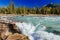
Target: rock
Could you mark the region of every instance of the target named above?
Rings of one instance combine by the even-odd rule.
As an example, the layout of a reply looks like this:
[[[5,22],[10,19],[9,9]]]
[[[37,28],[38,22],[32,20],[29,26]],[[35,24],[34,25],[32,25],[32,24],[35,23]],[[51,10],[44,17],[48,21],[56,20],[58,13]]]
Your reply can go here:
[[[5,35],[8,30],[9,30],[8,26],[3,23],[0,23],[0,37],[1,39],[5,39],[7,35]]]
[[[0,40],[29,40],[28,36],[26,36],[22,34],[21,33],[20,29],[19,31],[16,25],[14,24],[8,23],[0,22]]]
[[[11,23],[8,24],[9,30],[10,32],[15,33],[21,33],[21,30],[20,32],[15,24],[9,24]]]
[[[9,37],[5,40],[29,40],[28,36],[26,36],[22,34],[15,33],[15,34],[8,36]]]
[[[57,35],[60,35],[60,31],[54,30],[53,29],[53,33]]]
[[[12,35],[12,33],[10,32],[5,32],[1,33],[1,38],[4,40],[10,35]]]

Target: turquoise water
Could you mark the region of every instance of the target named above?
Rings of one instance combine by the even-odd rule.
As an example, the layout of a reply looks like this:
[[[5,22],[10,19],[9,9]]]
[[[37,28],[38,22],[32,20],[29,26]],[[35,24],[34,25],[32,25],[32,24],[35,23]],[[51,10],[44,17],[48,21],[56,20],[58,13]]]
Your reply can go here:
[[[18,28],[22,31],[22,33],[28,36],[30,40],[60,40],[60,34],[59,36],[60,32],[60,16],[44,16],[46,17],[41,16],[37,17],[38,16],[15,16],[17,17],[12,17],[13,22],[14,21],[18,21],[16,24]],[[54,33],[53,34],[53,32],[54,32]],[[57,35],[56,36],[56,34],[57,34]]]
[[[18,21],[29,23],[33,24],[35,26],[40,23],[39,27],[41,25],[42,25],[46,27],[52,27],[54,31],[55,30],[60,31],[60,17],[55,16],[57,17],[49,17],[51,16],[47,17],[49,16],[45,17],[41,17],[31,16],[16,16],[18,17],[13,17],[13,20]]]

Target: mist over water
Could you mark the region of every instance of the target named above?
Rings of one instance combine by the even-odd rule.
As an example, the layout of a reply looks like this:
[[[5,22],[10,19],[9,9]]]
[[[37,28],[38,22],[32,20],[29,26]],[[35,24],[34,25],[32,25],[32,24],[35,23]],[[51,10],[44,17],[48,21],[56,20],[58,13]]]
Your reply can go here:
[[[13,17],[14,20],[17,21],[15,20],[19,21],[23,21],[21,22],[17,22],[16,24],[19,30],[20,29],[22,32],[22,33],[28,36],[29,36],[30,40],[60,40],[60,35],[52,33],[54,32],[52,31],[56,31],[60,32],[60,17],[29,17],[26,16],[22,17]],[[48,29],[49,28],[51,29]],[[46,32],[46,30],[47,30],[47,31]],[[49,31],[51,32],[48,32]]]

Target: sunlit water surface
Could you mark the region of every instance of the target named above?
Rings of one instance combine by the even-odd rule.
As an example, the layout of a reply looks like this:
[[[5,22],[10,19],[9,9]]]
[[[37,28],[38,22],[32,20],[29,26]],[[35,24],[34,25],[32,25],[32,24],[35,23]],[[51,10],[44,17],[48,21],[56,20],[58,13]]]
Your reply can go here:
[[[60,17],[58,16],[53,16],[55,17],[51,16],[47,16],[43,17],[43,16],[38,17],[34,16],[18,16],[11,18],[13,21],[17,21],[19,22],[15,23],[17,25],[18,29],[20,29],[22,32],[24,34],[28,36],[29,36],[30,40],[60,40],[60,34],[59,36],[60,32]]]

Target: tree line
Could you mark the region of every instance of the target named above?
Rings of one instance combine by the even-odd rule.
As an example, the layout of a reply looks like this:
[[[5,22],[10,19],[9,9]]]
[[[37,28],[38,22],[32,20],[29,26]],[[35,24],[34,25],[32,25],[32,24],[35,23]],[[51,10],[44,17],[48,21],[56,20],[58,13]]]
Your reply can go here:
[[[40,8],[36,7],[32,8],[22,7],[3,7],[5,8],[0,8],[0,14],[54,14],[59,15],[60,13],[60,7],[55,7],[57,8],[51,7],[44,7]]]

